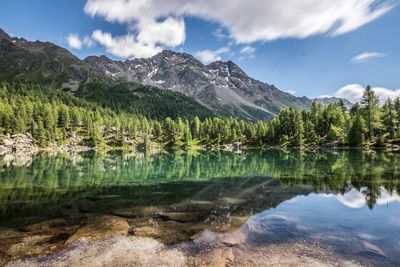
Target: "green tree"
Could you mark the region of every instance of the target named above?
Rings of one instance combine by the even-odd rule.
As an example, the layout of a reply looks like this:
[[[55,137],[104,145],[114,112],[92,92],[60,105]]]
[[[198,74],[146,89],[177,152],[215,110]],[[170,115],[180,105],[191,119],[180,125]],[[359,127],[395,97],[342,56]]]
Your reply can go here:
[[[395,132],[396,114],[392,100],[389,97],[383,106],[382,120],[383,124],[384,131],[389,134],[389,139],[393,140]]]
[[[200,135],[200,128],[201,124],[200,120],[197,116],[193,119],[192,126],[192,135],[193,139],[198,139]]]
[[[298,111],[294,111],[294,129],[292,143],[293,146],[300,147],[303,145],[303,136],[304,132],[302,119],[300,114]]]
[[[37,123],[37,124],[34,131],[34,136],[33,136],[36,142],[39,146],[45,146],[46,144],[46,132],[44,128],[43,121],[41,120],[40,119]]]
[[[379,97],[375,95],[375,93],[369,85],[368,85],[365,90],[363,94],[363,96],[361,102],[363,105],[363,110],[365,122],[367,126],[367,132],[369,140],[369,142],[373,140],[375,128],[376,129],[380,127],[380,116],[379,101]]]
[[[353,118],[348,134],[348,142],[350,146],[355,147],[362,147],[364,144],[364,136],[366,129],[364,118],[359,114]]]

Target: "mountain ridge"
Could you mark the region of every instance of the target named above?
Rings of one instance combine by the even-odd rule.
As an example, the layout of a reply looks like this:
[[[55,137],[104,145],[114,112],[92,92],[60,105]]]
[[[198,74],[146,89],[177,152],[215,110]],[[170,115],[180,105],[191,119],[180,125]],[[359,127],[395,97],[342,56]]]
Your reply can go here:
[[[193,98],[208,107],[221,113],[232,113],[247,119],[271,118],[277,114],[281,109],[290,107],[298,109],[310,107],[311,101],[307,98],[299,98],[280,90],[274,86],[251,78],[238,66],[232,61],[218,61],[205,65],[193,56],[189,54],[176,52],[169,50],[165,50],[150,58],[130,59],[123,61],[115,61],[105,56],[90,56],[83,60],[92,66],[102,70],[103,74],[120,81],[131,81],[180,92]]]
[[[225,116],[232,116],[248,120],[271,119],[284,108],[303,109],[309,108],[313,100],[306,97],[297,97],[281,90],[271,84],[265,83],[250,77],[236,64],[232,61],[216,61],[206,65],[190,54],[177,52],[170,50],[164,50],[152,57],[121,60],[114,60],[104,55],[98,56],[88,56],[82,60],[66,49],[50,42],[28,41],[22,38],[11,37],[4,31],[0,29],[0,80],[18,80],[53,84],[57,87],[75,93],[81,85],[105,80],[116,82],[133,82],[156,87],[162,90],[166,89],[181,93],[195,100],[215,113]]]

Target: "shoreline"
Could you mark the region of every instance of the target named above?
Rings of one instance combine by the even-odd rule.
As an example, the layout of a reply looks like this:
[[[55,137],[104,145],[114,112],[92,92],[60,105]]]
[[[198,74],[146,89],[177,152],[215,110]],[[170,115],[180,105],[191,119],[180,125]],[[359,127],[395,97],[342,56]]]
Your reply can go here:
[[[188,148],[170,148],[164,147],[160,144],[154,143],[147,149],[140,148],[140,145],[122,146],[118,147],[105,145],[96,147],[87,146],[68,141],[67,144],[57,145],[53,144],[45,147],[41,147],[36,145],[32,137],[28,134],[5,135],[0,146],[0,155],[13,154],[17,154],[34,155],[41,152],[58,153],[78,153],[94,151],[103,151],[122,150],[131,152],[136,151],[151,151],[172,151],[176,150],[185,151],[202,151],[227,151],[239,153],[245,151],[261,149],[297,150],[305,151],[322,150],[353,150],[376,151],[382,151],[393,152],[400,151],[400,146],[392,144],[390,146],[382,147],[367,146],[361,147],[338,146],[326,144],[322,145],[314,145],[299,147],[282,147],[278,146],[264,147],[249,146],[240,144],[240,149],[236,148],[235,144],[227,144],[219,146],[211,146],[205,145]]]

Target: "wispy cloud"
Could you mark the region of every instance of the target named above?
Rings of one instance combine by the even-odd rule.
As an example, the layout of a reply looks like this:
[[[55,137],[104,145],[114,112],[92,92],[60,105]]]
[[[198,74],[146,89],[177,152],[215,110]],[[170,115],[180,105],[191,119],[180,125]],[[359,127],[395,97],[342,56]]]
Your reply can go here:
[[[253,53],[257,50],[253,47],[249,46],[246,46],[242,48],[240,52],[240,54],[246,55],[250,55],[255,54]]]
[[[380,58],[385,56],[387,55],[379,52],[363,52],[353,57],[351,60],[352,63],[357,64],[361,63],[366,62],[374,58]]]
[[[225,39],[229,37],[225,32],[223,28],[218,28],[212,32],[212,34],[216,39],[221,40]]]

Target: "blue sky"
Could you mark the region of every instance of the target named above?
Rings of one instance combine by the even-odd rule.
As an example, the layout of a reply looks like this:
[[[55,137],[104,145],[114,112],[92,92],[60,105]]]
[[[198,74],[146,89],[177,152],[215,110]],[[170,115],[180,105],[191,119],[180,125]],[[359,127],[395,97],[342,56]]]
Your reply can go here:
[[[191,53],[206,63],[217,59],[234,61],[252,77],[274,85],[283,90],[291,92],[298,96],[316,97],[323,95],[343,96],[353,100],[358,99],[364,85],[370,84],[376,88],[381,97],[400,95],[400,8],[397,1],[353,0],[321,0],[295,1],[255,0],[251,2],[243,0],[233,0],[229,2],[214,0],[203,1],[193,0],[45,0],[2,0],[0,4],[0,27],[12,35],[32,40],[50,41],[67,48],[81,58],[91,55],[105,54],[114,59],[151,56],[164,48]]]

